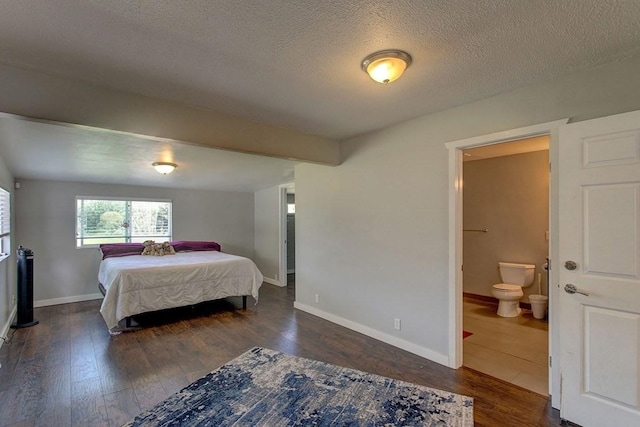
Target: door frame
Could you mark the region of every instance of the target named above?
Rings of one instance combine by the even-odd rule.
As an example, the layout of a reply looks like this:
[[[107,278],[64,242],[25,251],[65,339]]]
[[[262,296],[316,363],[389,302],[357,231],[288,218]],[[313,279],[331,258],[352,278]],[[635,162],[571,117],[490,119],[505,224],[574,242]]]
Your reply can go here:
[[[550,135],[549,157],[550,165],[557,165],[558,153],[558,128],[569,122],[569,118],[559,120],[448,142],[445,145],[449,152],[449,271],[448,301],[449,309],[448,353],[449,367],[456,369],[462,366],[463,356],[462,330],[463,324],[462,296],[463,292],[462,279],[462,228],[463,203],[462,199],[463,165],[463,150],[475,147],[497,144],[543,135]],[[556,260],[558,247],[557,237],[558,225],[558,185],[557,174],[550,168],[549,209],[549,255],[551,260]],[[557,325],[554,321],[556,317],[556,286],[549,286],[549,323],[550,327],[549,338],[549,345],[551,358],[559,361]],[[553,407],[559,408],[560,398],[559,363],[551,364],[549,381]],[[556,283],[556,272],[550,267],[550,283]]]
[[[293,182],[279,185],[279,263],[279,281],[282,286],[287,286],[287,246],[286,242],[287,238],[287,213],[288,209],[287,202],[287,189],[295,189],[295,183]]]

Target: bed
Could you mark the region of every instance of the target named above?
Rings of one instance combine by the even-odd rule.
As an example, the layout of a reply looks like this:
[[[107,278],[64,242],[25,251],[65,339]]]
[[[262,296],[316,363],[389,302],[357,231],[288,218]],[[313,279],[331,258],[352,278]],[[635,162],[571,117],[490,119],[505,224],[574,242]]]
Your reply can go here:
[[[179,250],[180,246],[176,245],[177,254],[161,256],[143,256],[139,247],[127,253],[123,250],[115,255],[105,255],[105,248],[98,275],[99,287],[104,296],[100,311],[109,329],[116,330],[123,319],[127,324],[131,316],[148,312],[193,305],[203,302],[234,296],[242,296],[246,308],[246,296],[251,295],[257,302],[259,289],[264,277],[251,259],[225,253],[209,248],[205,250]]]

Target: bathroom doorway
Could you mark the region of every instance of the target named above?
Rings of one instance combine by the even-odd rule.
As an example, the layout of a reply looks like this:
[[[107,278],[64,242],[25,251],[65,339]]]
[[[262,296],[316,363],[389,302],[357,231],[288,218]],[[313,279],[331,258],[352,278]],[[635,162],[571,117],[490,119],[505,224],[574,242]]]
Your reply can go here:
[[[549,249],[549,134],[463,150],[462,232],[463,286],[463,366],[482,372],[546,396],[549,394],[549,326],[544,306],[537,301],[531,306],[530,295],[549,296],[546,265]],[[536,265],[531,285],[522,288],[524,294],[520,301],[521,313],[515,317],[502,317],[497,314],[498,301],[492,291],[494,284],[503,283],[498,268],[498,262],[505,262]]]

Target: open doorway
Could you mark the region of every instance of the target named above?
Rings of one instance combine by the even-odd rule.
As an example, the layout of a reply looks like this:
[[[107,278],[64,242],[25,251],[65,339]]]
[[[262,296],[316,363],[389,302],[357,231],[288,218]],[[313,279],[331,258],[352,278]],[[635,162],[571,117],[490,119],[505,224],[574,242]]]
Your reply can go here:
[[[545,298],[549,295],[546,270],[549,251],[549,134],[463,150],[463,230],[462,237],[463,273],[463,365],[546,396],[549,390],[548,378],[549,340]],[[508,279],[508,273],[521,273],[526,283],[515,283],[519,278]]]
[[[295,183],[288,183],[280,186],[279,199],[280,207],[279,224],[279,245],[280,249],[279,264],[279,268],[280,286],[286,286],[293,290],[295,289],[295,245],[296,241],[295,236]]]
[[[286,276],[287,280],[286,282],[288,287],[295,287],[295,246],[296,242],[295,237],[295,188],[289,187],[287,190],[286,199],[287,203],[286,226]]]

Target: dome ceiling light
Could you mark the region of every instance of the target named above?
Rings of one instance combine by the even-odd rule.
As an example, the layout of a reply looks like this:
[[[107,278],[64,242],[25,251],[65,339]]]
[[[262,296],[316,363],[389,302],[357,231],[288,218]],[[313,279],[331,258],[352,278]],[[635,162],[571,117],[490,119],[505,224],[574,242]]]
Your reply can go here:
[[[166,162],[154,162],[152,165],[155,169],[158,172],[164,175],[166,175],[174,171],[178,164]]]
[[[403,73],[412,63],[412,56],[406,52],[399,50],[392,49],[390,50],[384,50],[373,53],[364,58],[361,64],[361,68],[374,80],[385,85],[398,79]]]

